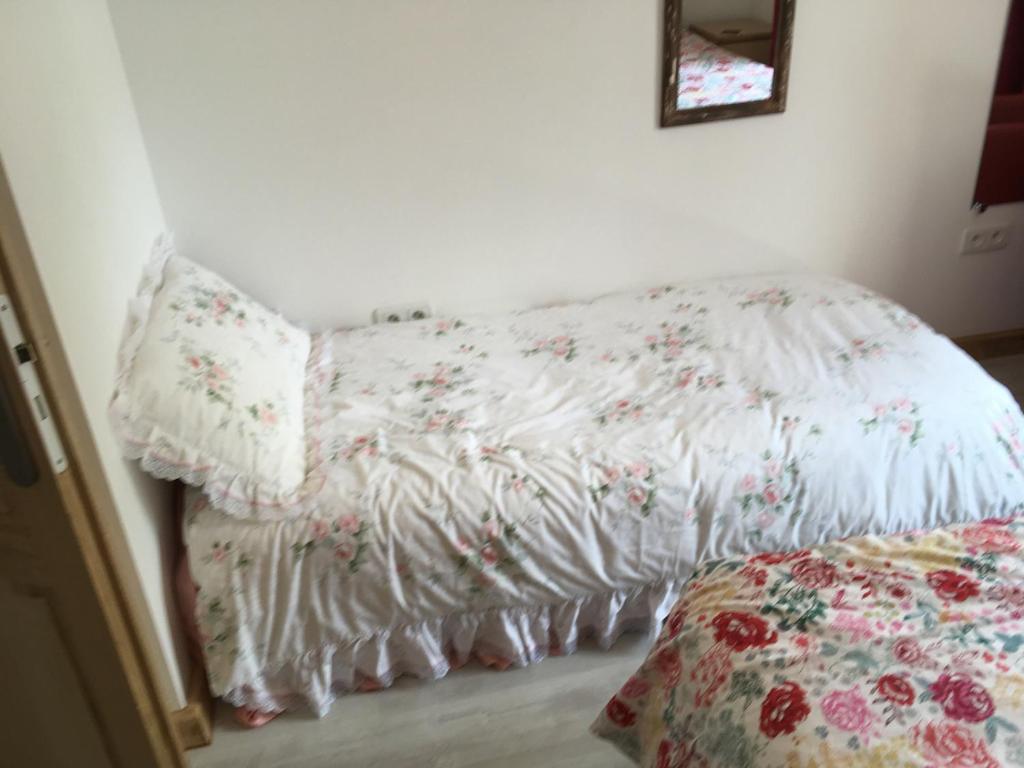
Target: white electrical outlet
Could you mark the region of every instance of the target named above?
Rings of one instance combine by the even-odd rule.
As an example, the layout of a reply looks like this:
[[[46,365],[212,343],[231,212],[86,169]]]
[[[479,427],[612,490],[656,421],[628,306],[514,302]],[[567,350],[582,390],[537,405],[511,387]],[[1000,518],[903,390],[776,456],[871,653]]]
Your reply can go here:
[[[1003,250],[1009,245],[1011,229],[1010,225],[995,225],[984,227],[972,227],[964,230],[961,248],[961,255],[969,255]]]
[[[433,316],[432,308],[428,302],[421,304],[412,304],[379,308],[374,310],[372,314],[372,322],[376,324],[385,323],[395,323],[424,320]]]

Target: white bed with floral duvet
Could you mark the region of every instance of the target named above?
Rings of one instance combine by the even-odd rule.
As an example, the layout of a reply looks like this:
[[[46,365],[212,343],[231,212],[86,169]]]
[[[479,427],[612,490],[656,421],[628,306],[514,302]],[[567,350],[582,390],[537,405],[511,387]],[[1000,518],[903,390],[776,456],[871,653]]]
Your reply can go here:
[[[999,516],[1024,510],[1024,418],[1010,394],[949,341],[899,306],[854,284],[816,276],[772,276],[697,282],[505,316],[443,319],[333,333],[315,339],[305,403],[312,461],[303,497],[288,515],[240,517],[220,511],[197,489],[187,498],[185,534],[192,575],[199,591],[197,612],[212,690],[233,704],[271,712],[303,704],[322,716],[338,693],[391,683],[400,674],[436,679],[475,655],[497,665],[522,665],[571,650],[587,635],[607,646],[625,629],[655,629],[699,561],[745,553],[792,549],[857,534],[881,534]]]

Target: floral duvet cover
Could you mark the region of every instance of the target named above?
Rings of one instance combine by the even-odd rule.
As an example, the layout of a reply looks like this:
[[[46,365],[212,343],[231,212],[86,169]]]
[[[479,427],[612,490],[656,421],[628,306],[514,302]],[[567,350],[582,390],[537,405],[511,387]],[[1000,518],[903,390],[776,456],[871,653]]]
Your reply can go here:
[[[682,38],[678,77],[679,87],[677,106],[679,110],[768,100],[772,95],[774,68],[731,52],[714,44],[697,34],[688,32]]]
[[[698,562],[752,552],[795,549],[849,535],[884,533],[1010,514],[1024,503],[1024,418],[1009,393],[957,348],[898,305],[855,285],[829,278],[791,275],[704,281],[609,296],[591,302],[493,317],[462,317],[339,332],[327,341],[334,350],[310,384],[315,464],[304,509],[277,520],[239,519],[212,508],[194,492],[186,527],[190,566],[199,590],[199,619],[213,691],[239,705],[281,709],[296,694],[323,714],[337,690],[388,683],[402,673],[436,678],[474,654],[520,665],[572,648],[588,632],[607,644],[623,629],[656,627]]]
[[[854,538],[808,550],[716,560],[699,568],[665,623],[657,645],[634,677],[611,699],[593,729],[643,766],[662,768],[693,766],[808,768],[812,766],[848,766],[992,768],[1024,764],[1024,519],[995,520],[889,537]]]

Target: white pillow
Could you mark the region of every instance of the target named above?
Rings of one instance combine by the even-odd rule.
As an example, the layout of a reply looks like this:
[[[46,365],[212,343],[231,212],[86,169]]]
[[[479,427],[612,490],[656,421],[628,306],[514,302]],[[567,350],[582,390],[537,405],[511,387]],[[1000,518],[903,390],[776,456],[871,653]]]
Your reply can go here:
[[[213,505],[242,517],[281,517],[298,510],[306,493],[307,449],[315,450],[316,436],[308,433],[304,410],[307,366],[322,366],[328,346],[269,311],[208,270],[176,254],[169,237],[159,239],[130,310],[120,354],[117,382],[110,408],[113,424],[126,456],[139,459],[144,470],[157,477],[203,486]]]

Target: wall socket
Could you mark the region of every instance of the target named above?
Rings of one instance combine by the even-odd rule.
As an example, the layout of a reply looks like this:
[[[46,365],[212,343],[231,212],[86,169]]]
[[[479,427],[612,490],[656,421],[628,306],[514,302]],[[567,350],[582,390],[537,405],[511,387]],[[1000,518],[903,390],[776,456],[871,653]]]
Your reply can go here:
[[[969,255],[996,251],[1005,249],[1010,243],[1011,225],[994,225],[985,227],[972,227],[964,230],[961,248],[961,255]]]
[[[423,320],[432,317],[433,311],[430,303],[411,304],[377,308],[372,313],[372,320],[373,324],[394,323]]]

